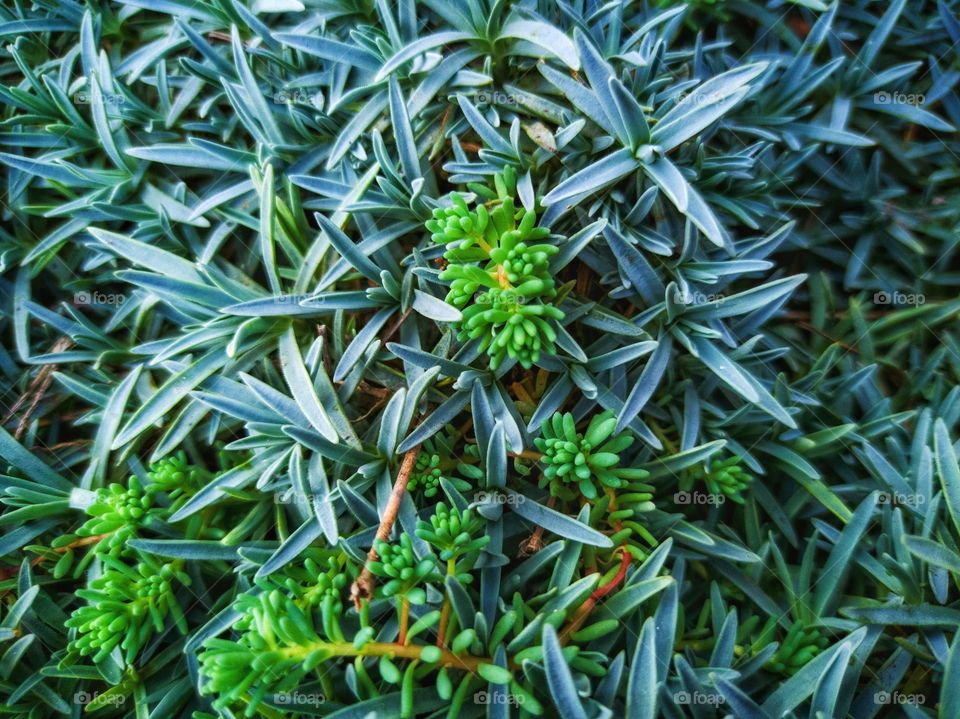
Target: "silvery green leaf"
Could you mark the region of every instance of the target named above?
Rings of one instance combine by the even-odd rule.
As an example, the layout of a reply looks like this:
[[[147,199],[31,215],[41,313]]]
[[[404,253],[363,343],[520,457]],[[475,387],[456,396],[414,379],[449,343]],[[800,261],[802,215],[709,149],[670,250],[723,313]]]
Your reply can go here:
[[[960,529],[960,465],[946,425],[942,419],[937,419],[934,428],[934,448],[937,472],[943,492],[949,514],[953,521],[954,526]]]
[[[533,43],[537,45],[558,58],[572,70],[576,71],[580,69],[580,63],[573,42],[562,32],[555,27],[545,22],[515,18],[506,23],[500,30],[500,37],[517,39]]]
[[[402,65],[429,50],[442,45],[447,45],[472,39],[469,33],[454,31],[448,31],[433,34],[411,42],[385,62],[376,75],[375,80],[380,82]]]
[[[660,118],[651,134],[651,143],[662,147],[665,153],[700,132],[724,115],[749,92],[749,83],[766,70],[768,63],[760,62],[732,69],[708,80],[686,94],[670,111]]]
[[[459,322],[462,318],[461,312],[451,305],[419,289],[414,289],[413,309],[425,317],[443,322]]]
[[[547,193],[543,200],[544,205],[562,204],[580,196],[584,196],[599,190],[633,172],[640,166],[640,162],[634,158],[630,151],[626,149],[616,151],[597,161],[563,181]]]
[[[321,404],[317,391],[305,365],[292,326],[280,336],[279,345],[281,368],[285,379],[295,401],[312,426],[326,439],[335,444],[340,440],[326,410]]]
[[[349,64],[361,69],[373,71],[380,69],[380,61],[374,55],[363,48],[336,40],[331,38],[314,35],[304,35],[293,33],[275,33],[274,38],[280,43],[312,55],[334,62],[340,62]]]
[[[651,397],[665,375],[669,360],[672,355],[672,342],[669,335],[665,335],[658,340],[651,357],[647,362],[626,399],[618,415],[617,430],[621,431],[637,417]]]
[[[551,697],[561,716],[573,719],[586,719],[587,715],[582,705],[575,686],[572,674],[562,653],[556,631],[553,626],[546,624],[543,629],[544,665]]]
[[[507,488],[505,492],[514,499],[510,504],[512,510],[521,517],[536,526],[542,526],[548,531],[572,540],[596,547],[609,547],[613,546],[609,538],[601,533],[564,514],[538,503],[511,489]]]

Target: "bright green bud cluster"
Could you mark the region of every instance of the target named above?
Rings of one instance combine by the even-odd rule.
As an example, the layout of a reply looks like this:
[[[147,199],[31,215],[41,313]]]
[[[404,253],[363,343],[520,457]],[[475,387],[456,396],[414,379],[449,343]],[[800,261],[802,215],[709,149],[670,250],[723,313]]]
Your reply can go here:
[[[523,290],[525,285],[538,280],[542,285],[531,284],[527,292],[541,296],[554,296],[553,287],[554,283],[549,271],[549,259],[558,252],[557,246],[546,244],[529,244],[521,238],[529,239],[540,229],[545,237],[548,231],[544,228],[529,228],[536,220],[535,212],[527,211],[524,215],[518,229],[504,234],[501,239],[500,246],[490,250],[490,259],[503,268],[508,281],[517,288],[517,292],[522,295],[526,294]]]
[[[374,548],[378,555],[378,560],[369,564],[369,568],[374,575],[388,579],[382,586],[382,594],[387,597],[403,595],[413,604],[423,604],[426,599],[426,593],[419,585],[435,576],[435,557],[427,557],[419,560],[414,553],[411,536],[403,534],[395,545],[381,540],[375,541]]]
[[[440,467],[440,455],[421,452],[418,456],[408,481],[408,490],[412,492],[421,489],[425,497],[430,498],[436,495],[440,488],[440,481],[443,477]]]
[[[740,457],[731,457],[724,460],[718,460],[711,463],[704,479],[709,491],[714,494],[721,494],[742,505],[745,499],[740,495],[752,482],[754,478],[739,465]]]
[[[286,585],[301,606],[312,607],[324,606],[325,611],[332,611],[337,617],[343,613],[343,604],[342,600],[343,592],[348,583],[348,575],[343,571],[334,558],[330,556],[325,569],[312,559],[307,557],[304,564],[306,572],[314,578],[313,583],[301,584],[289,579]]]
[[[448,509],[444,503],[440,502],[429,522],[418,521],[416,535],[433,546],[439,553],[440,559],[444,561],[454,560],[463,555],[479,551],[491,541],[489,536],[475,536],[483,531],[485,525],[484,520],[468,509],[462,511],[455,507]]]
[[[792,624],[786,636],[774,655],[769,661],[767,666],[774,671],[788,675],[794,674],[816,656],[829,646],[830,641],[815,629],[805,626],[802,621],[798,620]]]
[[[571,499],[563,484],[577,484],[582,495],[589,499],[595,499],[599,494],[597,483],[604,487],[615,489],[627,486],[631,481],[645,478],[649,474],[643,469],[619,468],[620,459],[619,453],[628,448],[635,440],[626,432],[614,435],[617,421],[612,412],[607,411],[593,417],[584,434],[578,433],[572,413],[557,413],[543,425],[540,438],[535,439],[535,445],[543,454],[541,461],[546,467],[542,484],[550,483],[552,494]]]
[[[106,547],[114,557],[119,554],[127,540],[136,535],[138,530],[152,517],[158,514],[157,510],[152,509],[155,489],[151,486],[144,488],[136,477],[130,476],[127,488],[115,483],[96,491],[94,501],[85,509],[90,517],[77,531],[77,535],[82,537],[101,535],[108,535],[97,545]]]
[[[528,368],[539,359],[541,351],[555,352],[556,332],[550,323],[564,318],[559,308],[543,303],[556,297],[555,282],[549,267],[550,258],[558,252],[557,247],[540,241],[549,236],[549,229],[537,226],[537,212],[516,206],[514,199],[516,188],[516,172],[510,167],[494,176],[495,192],[484,186],[470,185],[479,198],[473,211],[462,196],[452,192],[450,207],[436,208],[425,226],[431,231],[433,240],[450,246],[444,255],[448,265],[438,278],[451,284],[446,301],[464,311],[459,336],[460,341],[479,339],[482,347],[491,357],[491,368],[496,369],[508,355]]]
[[[463,319],[459,336],[461,340],[481,338],[481,348],[491,355],[491,369],[496,369],[507,356],[517,359],[523,367],[530,368],[539,358],[542,350],[552,354],[555,350],[556,332],[549,321],[562,319],[564,315],[560,309],[551,305],[539,304],[525,304],[517,301],[515,290],[489,290],[485,294],[493,299],[490,303],[475,304],[463,311]]]
[[[187,586],[190,582],[189,577],[173,564],[159,564],[147,558],[133,568],[109,556],[103,558],[105,573],[91,581],[89,588],[78,590],[77,595],[88,603],[74,611],[65,626],[77,630],[78,635],[69,646],[82,656],[92,655],[95,662],[103,661],[118,645],[124,652],[125,662],[131,663],[139,651],[154,634],[163,631],[167,617],[171,616],[181,633],[187,633],[186,620],[175,596],[174,587],[177,582]]]
[[[207,473],[204,469],[188,463],[185,454],[181,452],[175,456],[166,457],[152,464],[148,473],[147,477],[152,488],[169,494],[171,498],[176,498],[186,492],[191,492],[203,484],[207,477]]]

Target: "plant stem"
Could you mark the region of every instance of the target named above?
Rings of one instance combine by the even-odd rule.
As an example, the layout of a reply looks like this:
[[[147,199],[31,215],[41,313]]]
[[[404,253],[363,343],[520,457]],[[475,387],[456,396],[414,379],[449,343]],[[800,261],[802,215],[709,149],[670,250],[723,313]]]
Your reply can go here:
[[[542,546],[542,537],[545,528],[540,524],[528,539],[521,543],[520,548],[520,556],[529,556],[539,551]],[[552,509],[556,504],[557,500],[556,496],[551,495],[548,500],[546,506]]]
[[[566,627],[560,632],[559,637],[561,644],[565,644],[569,639],[584,623],[600,600],[615,589],[624,580],[632,557],[625,547],[621,546],[622,555],[620,568],[615,576],[606,584],[596,589],[590,596],[578,609]]]
[[[376,540],[387,541],[390,536],[399,508],[403,496],[420,450],[421,446],[417,445],[405,454],[376,535]],[[361,600],[372,598],[375,582],[369,564],[379,558],[374,543],[370,549],[363,569],[360,575],[351,587],[351,593],[356,609],[360,610]]]
[[[409,600],[405,595],[401,601],[399,626],[398,643],[405,646],[407,642],[407,636],[409,624],[409,615],[410,607]]]
[[[287,648],[284,653],[292,657],[306,657],[316,651],[322,651],[331,656],[349,657],[364,656],[385,656],[419,661],[423,650],[429,648],[429,645],[379,642],[368,642],[358,649],[350,642],[313,642],[305,645],[299,645]],[[492,658],[457,654],[444,648],[438,663],[449,668],[476,673],[479,665],[493,662]]]
[[[451,601],[449,596],[449,592],[445,592],[444,599],[441,610],[441,615],[439,621],[438,633],[436,645],[443,648],[445,642],[447,624],[449,620],[451,609]],[[452,558],[447,560],[447,575],[455,575],[455,570],[456,560]]]

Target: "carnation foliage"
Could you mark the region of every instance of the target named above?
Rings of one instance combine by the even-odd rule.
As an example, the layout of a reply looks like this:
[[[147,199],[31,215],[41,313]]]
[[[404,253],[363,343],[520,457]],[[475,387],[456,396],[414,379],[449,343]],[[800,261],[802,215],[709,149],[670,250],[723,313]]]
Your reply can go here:
[[[11,717],[302,717],[837,718],[960,717],[960,339],[957,335],[960,228],[960,4],[955,0],[647,0],[605,3],[580,0],[14,0],[0,6],[0,162],[4,188],[0,249],[0,714]]]

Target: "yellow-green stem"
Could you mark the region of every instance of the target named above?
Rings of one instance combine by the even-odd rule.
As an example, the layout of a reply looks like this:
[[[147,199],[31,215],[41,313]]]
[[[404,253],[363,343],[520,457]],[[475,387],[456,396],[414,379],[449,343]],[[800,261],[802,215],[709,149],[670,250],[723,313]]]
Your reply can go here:
[[[409,599],[405,596],[401,599],[400,612],[400,620],[398,643],[403,644],[407,644],[407,636],[409,624],[409,616],[410,608]]]
[[[442,606],[438,629],[437,646],[441,647],[445,646],[446,632],[451,610],[451,601],[448,592],[445,592],[444,600]],[[456,560],[452,558],[447,560],[447,576],[456,574]]]
[[[420,660],[422,651],[431,647],[430,645],[377,642],[368,642],[359,649],[349,642],[324,642],[320,641],[285,648],[280,652],[287,657],[297,659],[304,659],[314,652],[321,651],[330,656],[350,657],[365,656],[385,656],[404,659]],[[476,673],[480,664],[493,663],[491,658],[456,654],[443,648],[438,663],[449,668]]]

